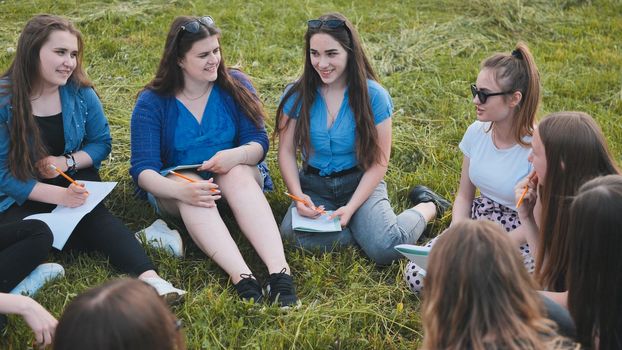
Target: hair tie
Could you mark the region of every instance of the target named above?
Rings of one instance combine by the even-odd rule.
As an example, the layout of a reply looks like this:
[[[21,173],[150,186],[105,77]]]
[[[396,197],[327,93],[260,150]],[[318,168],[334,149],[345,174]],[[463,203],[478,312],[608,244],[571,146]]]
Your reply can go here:
[[[518,59],[523,59],[523,55],[520,51],[515,49],[511,52],[511,56],[512,56]]]

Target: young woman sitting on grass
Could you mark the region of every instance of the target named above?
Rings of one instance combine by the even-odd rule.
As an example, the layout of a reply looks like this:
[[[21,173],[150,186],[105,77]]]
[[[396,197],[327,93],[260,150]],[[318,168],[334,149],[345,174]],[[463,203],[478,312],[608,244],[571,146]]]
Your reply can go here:
[[[424,334],[422,349],[471,349],[475,350],[492,349],[575,349],[579,346],[555,332],[555,325],[544,317],[542,304],[531,278],[525,269],[514,245],[498,224],[488,221],[476,221],[464,220],[454,224],[441,236],[431,252],[426,279],[425,296],[422,307],[422,315]]]
[[[59,320],[54,341],[54,350],[182,350],[186,349],[180,323],[165,304],[150,286],[136,279],[125,278],[110,281],[98,287],[89,290],[75,297],[67,307]]]
[[[577,332],[577,340],[587,349],[622,349],[622,286],[622,236],[621,232],[622,222],[622,175],[609,175],[594,179],[581,186],[571,205],[568,229],[569,263],[567,278],[568,294],[562,296],[575,321]]]
[[[305,38],[303,75],[288,87],[277,110],[275,131],[280,141],[278,150],[280,171],[290,193],[305,200],[306,204],[297,201],[290,206],[281,224],[281,235],[303,248],[329,250],[337,246],[357,245],[377,264],[388,264],[400,256],[393,246],[404,243],[415,243],[424,230],[428,222],[438,216],[449,206],[448,202],[425,187],[418,188],[416,206],[396,215],[390,205],[384,178],[389,163],[392,134],[391,118],[393,105],[389,94],[380,84],[364,52],[358,33],[351,23],[341,14],[329,14],[308,21]],[[339,218],[342,231],[315,233],[292,230],[292,207],[302,216],[314,218],[320,216],[318,208],[334,210],[330,218]],[[297,153],[300,149],[303,162],[302,170],[297,168]]]
[[[535,176],[526,178],[517,185],[515,195],[518,200],[527,185],[528,190],[518,211],[522,224],[520,228],[511,232],[511,237],[519,244],[527,241],[536,255],[536,265],[535,276],[541,288],[548,291],[561,292],[566,291],[567,285],[566,277],[570,262],[568,236],[570,217],[569,210],[572,198],[582,184],[595,177],[612,174],[619,174],[619,170],[609,151],[603,134],[596,122],[587,114],[580,112],[558,112],[545,117],[535,130],[532,142],[532,152],[529,158],[533,165]]]
[[[527,46],[523,43],[519,42],[511,53],[497,53],[483,61],[475,84],[471,85],[477,120],[470,125],[465,133],[459,146],[464,155],[459,188],[452,209],[452,225],[460,221],[471,219],[478,220],[489,220],[498,223],[508,232],[520,226],[514,199],[514,186],[530,172],[531,166],[527,158],[531,149],[531,139],[535,125],[536,114],[540,100],[540,78],[533,56]],[[405,279],[408,286],[417,295],[423,287],[422,269],[410,261],[405,271]],[[531,273],[534,268],[534,260],[527,245],[522,245],[521,250],[526,268]],[[432,247],[437,239],[433,239],[425,246]],[[475,193],[478,188],[481,196],[475,197]]]
[[[9,68],[0,79],[0,224],[19,222],[29,215],[50,212],[57,206],[78,207],[85,203],[89,192],[82,186],[73,184],[61,176],[54,168],[61,170],[77,180],[100,181],[98,168],[111,151],[111,136],[101,103],[82,67],[83,42],[79,31],[67,20],[53,15],[37,15],[28,21],[19,38],[15,56]],[[100,203],[77,224],[63,250],[100,251],[122,272],[137,276],[157,288],[160,294],[177,302],[185,292],[176,288],[158,276],[152,263],[139,243],[128,229]],[[19,260],[8,263],[15,269],[23,269],[23,266],[15,266]],[[47,250],[51,249],[52,240],[47,240]]]
[[[238,70],[227,69],[222,54],[220,42],[221,33],[210,16],[198,17],[176,17],[168,33],[163,54],[155,77],[139,95],[131,120],[131,176],[159,213],[181,218],[194,242],[229,275],[240,297],[258,302],[263,299],[261,286],[244,260],[237,245],[223,221],[217,205],[222,195],[233,212],[239,226],[268,268],[268,301],[283,306],[295,305],[298,301],[276,222],[262,189],[272,186],[266,167],[262,161],[268,150],[268,138],[264,125],[265,113],[249,79]],[[183,178],[167,171],[174,166],[197,164],[196,168],[180,171]]]

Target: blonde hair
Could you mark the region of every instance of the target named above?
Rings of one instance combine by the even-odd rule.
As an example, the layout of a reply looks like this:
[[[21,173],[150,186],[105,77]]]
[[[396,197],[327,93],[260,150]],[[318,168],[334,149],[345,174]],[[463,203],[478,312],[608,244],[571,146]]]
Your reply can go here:
[[[534,349],[549,348],[551,340],[557,338],[553,323],[544,317],[542,311],[543,306],[522,263],[517,250],[498,224],[488,221],[469,221],[458,222],[448,229],[438,241],[431,252],[424,290],[423,317],[424,336],[423,349],[463,349],[468,348],[476,350],[501,347],[505,349]]]

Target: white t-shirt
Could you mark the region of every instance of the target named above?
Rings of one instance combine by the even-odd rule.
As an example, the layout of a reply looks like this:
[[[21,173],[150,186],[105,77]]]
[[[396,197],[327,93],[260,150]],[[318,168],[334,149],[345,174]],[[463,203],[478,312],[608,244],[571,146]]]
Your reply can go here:
[[[514,188],[517,182],[527,176],[532,169],[532,165],[528,161],[528,156],[531,151],[531,147],[525,147],[518,144],[506,149],[499,149],[494,145],[491,132],[486,132],[490,126],[490,122],[475,121],[467,129],[459,146],[462,151],[469,159],[469,179],[479,189],[481,194],[503,205],[516,210]],[[532,137],[525,137],[525,141],[530,142]]]

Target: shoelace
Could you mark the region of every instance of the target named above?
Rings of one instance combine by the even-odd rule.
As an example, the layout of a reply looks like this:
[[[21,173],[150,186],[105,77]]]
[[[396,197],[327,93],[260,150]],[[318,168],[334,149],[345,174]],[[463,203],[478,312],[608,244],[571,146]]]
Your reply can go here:
[[[285,273],[287,268],[283,268],[280,272],[275,274],[271,274],[269,279],[269,283],[267,283],[267,287],[271,295],[275,295],[281,293],[291,293],[292,284],[291,281],[291,277]]]
[[[256,292],[256,287],[259,286],[259,282],[255,279],[253,274],[240,274],[241,280],[235,285],[236,289],[240,295],[245,296],[249,292]]]

